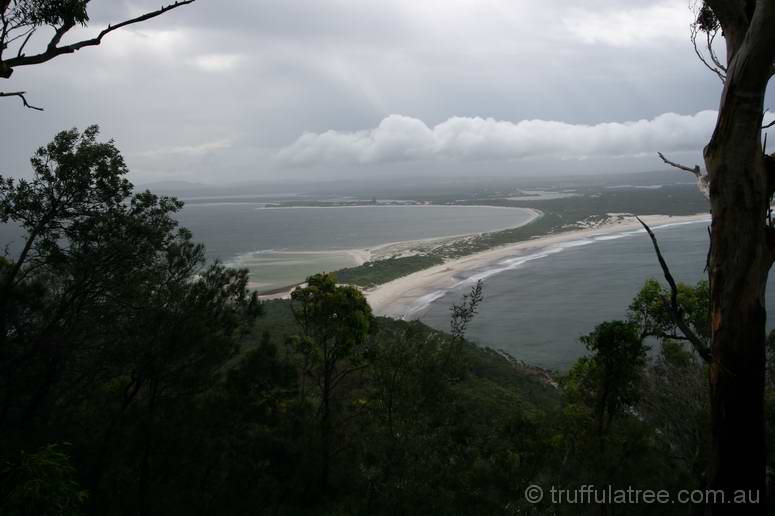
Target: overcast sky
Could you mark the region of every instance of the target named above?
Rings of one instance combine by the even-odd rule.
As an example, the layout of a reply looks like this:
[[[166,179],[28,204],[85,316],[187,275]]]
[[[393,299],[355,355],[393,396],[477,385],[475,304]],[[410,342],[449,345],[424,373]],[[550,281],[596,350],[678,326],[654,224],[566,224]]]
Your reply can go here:
[[[712,129],[721,87],[720,81],[698,63],[689,42],[690,0],[252,0],[199,0],[156,19],[109,35],[101,45],[42,65],[17,69],[11,80],[0,80],[0,91],[26,90],[30,101],[46,108],[44,113],[23,109],[14,98],[0,101],[2,174],[26,175],[30,153],[59,130],[99,123],[104,137],[114,137],[127,158],[135,182],[182,180],[211,183],[304,177],[314,179],[415,174],[439,175],[453,174],[530,175],[569,172],[642,171],[662,168],[654,153],[659,150],[693,165]],[[91,0],[89,33],[158,6],[159,0]]]

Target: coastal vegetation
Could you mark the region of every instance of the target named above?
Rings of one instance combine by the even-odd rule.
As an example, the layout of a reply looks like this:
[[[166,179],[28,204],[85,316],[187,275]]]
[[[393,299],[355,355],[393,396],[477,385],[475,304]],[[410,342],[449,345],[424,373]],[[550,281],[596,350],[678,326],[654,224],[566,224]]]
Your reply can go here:
[[[332,275],[315,275],[289,299],[259,303],[246,287],[247,273],[204,262],[203,248],[174,220],[183,203],[147,192],[134,193],[121,155],[113,142],[100,142],[97,128],[64,131],[34,155],[32,181],[1,180],[0,218],[23,226],[27,239],[21,254],[1,262],[3,335],[0,374],[0,514],[515,514],[597,514],[599,506],[526,499],[523,490],[532,484],[568,489],[590,484],[676,491],[702,486],[708,447],[706,366],[691,346],[686,344],[666,304],[669,290],[652,279],[633,300],[626,320],[603,322],[581,340],[589,352],[568,371],[546,371],[520,363],[501,351],[479,347],[465,340],[465,332],[487,290],[480,283],[450,311],[450,332],[439,332],[419,323],[374,317],[359,290],[338,284]],[[678,286],[688,324],[699,331],[708,325],[707,283]],[[686,505],[660,506],[660,514],[686,514]],[[633,505],[627,514],[651,514],[649,505]],[[770,374],[767,400],[775,399]]]
[[[525,225],[499,231],[486,232],[459,238],[447,239],[428,249],[419,249],[415,255],[398,257],[389,256],[367,262],[361,265],[335,271],[341,281],[365,287],[373,287],[450,260],[460,258],[498,247],[525,241],[542,236],[577,230],[615,220],[623,215],[645,215],[657,213],[676,216],[693,215],[707,211],[707,201],[694,185],[669,185],[662,190],[646,189],[608,189],[597,187],[577,188],[575,195],[558,199],[511,200],[504,194],[493,193],[470,200],[460,199],[461,195],[453,201],[442,198],[435,198],[426,202],[448,205],[476,205],[531,209],[540,211],[540,216]]]
[[[370,261],[358,266],[338,270],[335,274],[339,282],[364,287],[373,287],[407,275],[417,271],[443,263],[443,258],[435,255],[418,254],[404,257],[391,257],[380,260]]]
[[[204,247],[177,220],[184,205],[177,198],[136,190],[127,178],[128,168],[114,141],[100,141],[98,126],[62,131],[31,156],[31,180],[0,176],[0,221],[22,231],[22,245],[0,257],[0,515],[248,514],[269,515],[393,515],[612,514],[618,498],[577,500],[586,488],[619,493],[667,493],[667,501],[658,505],[625,496],[625,514],[766,514],[775,501],[773,485],[775,425],[775,333],[768,334],[764,292],[775,255],[775,223],[772,216],[775,158],[762,142],[767,88],[775,72],[774,1],[702,0],[690,36],[700,60],[724,83],[715,129],[703,153],[706,172],[661,158],[666,164],[693,174],[712,209],[706,280],[690,286],[675,281],[650,228],[643,220],[667,285],[649,279],[635,295],[623,320],[601,321],[579,340],[587,352],[566,371],[545,371],[465,339],[487,290],[480,281],[451,309],[448,333],[417,323],[375,317],[362,291],[354,285],[373,286],[414,271],[504,244],[600,223],[624,212],[682,214],[707,210],[704,199],[686,190],[656,206],[637,193],[613,191],[587,195],[564,191],[561,199],[523,192],[437,202],[535,208],[543,214],[533,225],[443,242],[426,253],[388,257],[340,272],[313,274],[286,299],[263,302],[249,288],[248,272],[207,260]],[[0,79],[9,79],[19,67],[39,65],[101,43],[112,31],[154,18],[196,0],[183,0],[109,26],[89,39],[72,39],[89,22],[88,0],[0,0]],[[42,112],[21,90],[0,93],[0,97],[18,99],[24,108]],[[726,59],[716,56],[712,42],[719,33],[726,42]],[[53,32],[47,41],[32,37],[43,27]],[[697,45],[706,39],[708,60]],[[43,40],[40,50],[24,49]]]

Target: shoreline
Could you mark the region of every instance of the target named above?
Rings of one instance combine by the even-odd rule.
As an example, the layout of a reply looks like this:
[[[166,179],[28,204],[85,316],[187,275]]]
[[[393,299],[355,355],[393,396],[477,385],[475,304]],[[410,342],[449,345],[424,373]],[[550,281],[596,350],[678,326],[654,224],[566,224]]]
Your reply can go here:
[[[617,218],[591,227],[544,235],[520,242],[497,247],[449,261],[411,274],[363,291],[375,315],[397,318],[409,318],[418,314],[432,302],[465,282],[474,283],[477,279],[481,279],[513,267],[504,261],[521,257],[530,258],[530,254],[574,241],[615,234],[630,231],[645,231],[633,216],[623,216],[617,214]],[[648,215],[640,217],[652,228],[668,225],[694,223],[709,220],[709,214],[703,213],[687,216]],[[500,265],[500,269],[493,269],[462,279],[464,274]]]
[[[544,216],[543,211],[533,208],[521,208],[504,208],[507,209],[517,209],[529,212],[530,216],[529,219],[515,226],[510,226],[502,228],[498,228],[480,232],[456,234],[437,237],[433,237],[411,240],[388,242],[373,247],[349,250],[348,252],[362,256],[366,255],[368,258],[357,264],[360,265],[369,261],[383,259],[390,256],[402,255],[406,253],[411,254],[420,254],[423,249],[422,245],[437,245],[449,243],[483,235],[520,228],[532,223]]]
[[[425,245],[438,245],[483,235],[483,234],[514,229],[528,225],[541,218],[545,214],[540,210],[533,208],[491,207],[506,209],[517,209],[528,212],[530,216],[527,220],[518,225],[472,233],[455,234],[438,237],[432,237],[410,240],[387,242],[371,247],[336,250],[308,251],[287,251],[288,254],[345,254],[350,256],[354,262],[353,266],[359,266],[371,261],[383,259],[393,256],[401,256],[415,254],[421,254]],[[258,298],[262,300],[279,299],[290,299],[290,294],[295,288],[304,284],[304,281],[296,284],[276,288],[258,293]]]

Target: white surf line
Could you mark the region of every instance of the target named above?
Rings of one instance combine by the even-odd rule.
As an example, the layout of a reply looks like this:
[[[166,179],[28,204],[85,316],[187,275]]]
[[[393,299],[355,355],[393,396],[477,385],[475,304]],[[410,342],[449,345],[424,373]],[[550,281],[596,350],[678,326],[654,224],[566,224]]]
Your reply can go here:
[[[551,244],[533,253],[506,258],[495,262],[495,267],[479,272],[458,281],[448,288],[440,289],[420,297],[407,308],[400,318],[405,320],[417,315],[426,310],[435,301],[462,286],[473,285],[479,280],[483,280],[504,272],[517,269],[529,262],[545,258],[568,249],[589,245],[599,242],[616,240],[646,233],[645,229],[641,228],[610,234],[603,233],[589,235],[591,236],[556,244]],[[710,216],[706,219],[666,223],[652,227],[653,231],[685,225],[710,222]]]

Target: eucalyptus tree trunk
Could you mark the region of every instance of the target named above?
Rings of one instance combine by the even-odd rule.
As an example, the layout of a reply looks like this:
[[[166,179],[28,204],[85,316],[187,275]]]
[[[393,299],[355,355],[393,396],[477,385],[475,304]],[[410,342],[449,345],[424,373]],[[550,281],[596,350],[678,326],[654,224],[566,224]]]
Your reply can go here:
[[[708,272],[711,294],[712,357],[710,374],[712,427],[712,453],[708,475],[708,489],[724,491],[728,501],[744,489],[746,497],[758,498],[759,504],[735,504],[707,503],[706,514],[766,514],[766,456],[764,402],[765,343],[766,331],[765,289],[769,270],[775,257],[775,231],[769,217],[769,208],[775,184],[772,156],[765,156],[761,141],[765,94],[775,61],[775,0],[706,0],[721,24],[727,47],[727,69],[716,128],[703,153],[708,174],[712,221]]]

